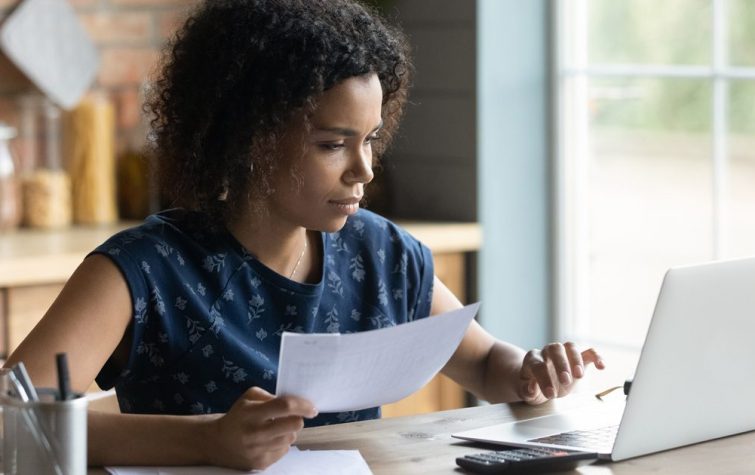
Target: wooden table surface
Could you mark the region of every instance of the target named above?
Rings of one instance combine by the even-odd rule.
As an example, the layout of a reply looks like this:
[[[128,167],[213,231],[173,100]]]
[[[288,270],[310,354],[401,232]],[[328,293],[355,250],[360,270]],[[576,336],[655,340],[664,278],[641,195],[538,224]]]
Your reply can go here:
[[[484,450],[479,447],[451,438],[452,433],[498,423],[528,418],[600,403],[590,394],[581,394],[550,402],[538,407],[532,407],[522,404],[502,404],[455,410],[429,414],[309,429],[304,430],[296,444],[303,449],[358,449],[375,474],[441,474],[462,473],[455,465],[455,457]],[[617,474],[736,474],[755,473],[755,432],[739,435],[615,463],[600,462],[580,468],[570,473],[602,475]]]
[[[521,404],[500,404],[411,416],[304,429],[296,444],[301,449],[324,450],[359,450],[375,474],[455,474],[464,473],[455,466],[455,457],[484,450],[477,446],[452,438],[449,434],[497,423],[528,418],[600,403],[592,395],[580,394],[534,407]],[[567,473],[598,475],[625,474],[734,474],[755,473],[755,431],[729,437],[615,463],[599,462]],[[106,473],[100,469],[90,469],[90,475]]]

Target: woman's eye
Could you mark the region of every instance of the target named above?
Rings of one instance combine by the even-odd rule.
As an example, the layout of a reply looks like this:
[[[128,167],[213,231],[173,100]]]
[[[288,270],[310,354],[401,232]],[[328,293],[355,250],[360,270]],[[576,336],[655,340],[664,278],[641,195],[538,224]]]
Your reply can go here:
[[[320,143],[319,146],[321,148],[328,151],[335,151],[340,149],[344,147],[344,143]]]
[[[379,138],[380,138],[378,134],[375,134],[370,136],[365,140],[365,144],[369,144],[373,141],[379,140]]]

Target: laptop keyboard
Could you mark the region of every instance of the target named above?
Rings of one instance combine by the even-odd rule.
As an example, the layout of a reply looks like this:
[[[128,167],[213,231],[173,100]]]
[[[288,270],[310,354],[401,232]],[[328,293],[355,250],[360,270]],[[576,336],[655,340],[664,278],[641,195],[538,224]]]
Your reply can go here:
[[[613,425],[590,430],[583,430],[564,432],[539,438],[527,440],[531,442],[583,448],[590,448],[602,453],[610,453],[618,430],[618,425]]]

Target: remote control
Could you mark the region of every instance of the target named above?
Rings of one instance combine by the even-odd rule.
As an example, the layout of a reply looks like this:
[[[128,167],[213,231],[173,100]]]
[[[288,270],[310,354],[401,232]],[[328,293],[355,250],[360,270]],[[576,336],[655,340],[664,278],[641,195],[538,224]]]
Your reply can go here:
[[[477,473],[531,473],[570,470],[578,466],[596,461],[598,457],[597,453],[584,452],[545,448],[522,448],[518,449],[499,450],[473,454],[456,458],[456,464],[465,469]]]

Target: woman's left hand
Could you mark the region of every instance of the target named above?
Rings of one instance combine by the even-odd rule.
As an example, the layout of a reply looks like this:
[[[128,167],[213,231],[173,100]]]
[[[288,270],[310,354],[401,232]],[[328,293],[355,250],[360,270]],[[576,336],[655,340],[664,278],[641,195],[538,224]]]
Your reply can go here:
[[[520,398],[529,404],[539,404],[551,399],[564,396],[570,393],[576,380],[581,379],[585,373],[585,367],[593,363],[598,370],[604,369],[605,365],[600,355],[592,348],[580,352],[572,342],[562,343],[552,343],[545,346],[542,350],[534,349],[527,352],[523,360],[520,372],[521,383],[518,390]]]

